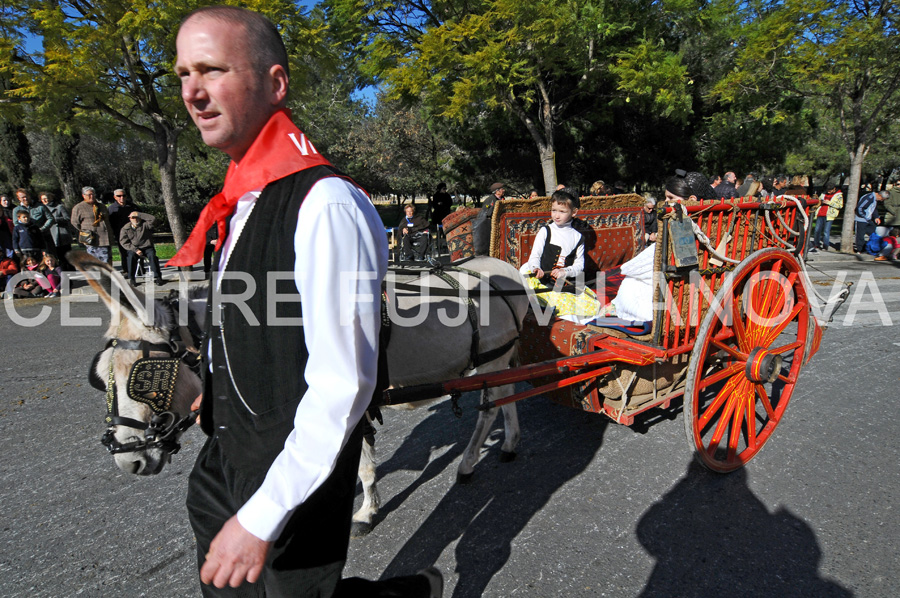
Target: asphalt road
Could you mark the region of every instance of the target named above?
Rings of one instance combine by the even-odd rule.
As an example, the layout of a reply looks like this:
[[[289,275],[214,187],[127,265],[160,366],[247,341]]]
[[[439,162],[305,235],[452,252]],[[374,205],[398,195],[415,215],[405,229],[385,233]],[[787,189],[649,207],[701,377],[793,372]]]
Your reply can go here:
[[[384,507],[372,534],[352,541],[346,574],[372,578],[405,574],[435,563],[445,573],[448,597],[643,596],[849,596],[894,598],[900,584],[895,541],[900,538],[897,398],[900,381],[900,267],[820,253],[810,265],[854,283],[851,299],[824,337],[821,350],[804,369],[786,417],[762,452],[744,469],[729,475],[713,474],[694,464],[685,438],[681,410],[675,407],[629,428],[537,398],[519,404],[523,434],[516,462],[498,462],[501,429],[494,431],[471,485],[455,486],[455,468],[475,422],[474,409],[455,419],[446,403],[414,412],[390,412],[378,434],[380,489]],[[0,596],[61,597],[199,596],[194,545],[183,504],[187,475],[203,437],[198,429],[188,431],[182,451],[159,476],[140,478],[119,472],[98,441],[103,430],[104,397],[86,384],[87,363],[101,346],[107,311],[96,302],[53,299],[21,302],[0,311],[0,514]],[[35,317],[47,307],[47,322],[33,328],[12,321]],[[96,319],[92,325],[62,326],[63,315]],[[829,289],[829,279],[813,270],[817,287]]]

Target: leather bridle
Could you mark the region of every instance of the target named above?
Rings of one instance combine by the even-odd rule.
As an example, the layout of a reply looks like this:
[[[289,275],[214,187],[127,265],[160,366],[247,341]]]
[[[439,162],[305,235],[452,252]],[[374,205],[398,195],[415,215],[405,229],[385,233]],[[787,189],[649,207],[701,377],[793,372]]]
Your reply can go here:
[[[158,448],[169,456],[180,451],[179,436],[195,422],[200,412],[193,411],[182,417],[170,410],[175,382],[181,367],[186,366],[199,376],[201,360],[199,351],[196,347],[200,329],[194,327],[179,326],[171,330],[169,341],[165,343],[152,343],[142,340],[110,339],[102,350],[97,353],[90,366],[89,379],[91,386],[106,393],[107,412],[105,419],[107,428],[100,441],[112,455]],[[128,380],[127,392],[132,400],[148,405],[154,413],[148,423],[119,415],[118,406],[118,391],[114,374],[114,356],[110,356],[107,380],[103,380],[96,372],[96,365],[103,353],[109,350],[141,351],[142,357],[132,364]],[[144,439],[121,443],[115,437],[116,426],[124,426],[144,431]],[[162,303],[173,311],[177,308],[177,293],[173,292]],[[162,357],[151,357],[150,352],[166,354]]]

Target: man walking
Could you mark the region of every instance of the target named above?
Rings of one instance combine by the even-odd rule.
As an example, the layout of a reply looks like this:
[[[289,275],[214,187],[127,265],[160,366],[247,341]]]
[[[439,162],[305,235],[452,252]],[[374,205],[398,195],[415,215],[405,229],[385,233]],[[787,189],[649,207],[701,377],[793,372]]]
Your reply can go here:
[[[215,225],[219,232],[210,301],[204,389],[200,404],[202,429],[209,435],[190,476],[187,505],[196,540],[204,596],[247,595],[286,596],[440,596],[442,583],[438,571],[380,582],[340,579],[347,551],[362,433],[361,420],[376,387],[381,285],[387,266],[387,247],[382,222],[368,197],[352,180],[337,173],[291,121],[285,105],[289,82],[286,50],[274,25],[259,14],[233,7],[206,7],[187,15],[178,32],[175,71],[181,82],[183,100],[205,143],[231,156],[223,190],[206,206],[191,236],[170,264],[187,267],[201,261],[208,229]],[[241,296],[242,302],[228,303],[228,296]]]

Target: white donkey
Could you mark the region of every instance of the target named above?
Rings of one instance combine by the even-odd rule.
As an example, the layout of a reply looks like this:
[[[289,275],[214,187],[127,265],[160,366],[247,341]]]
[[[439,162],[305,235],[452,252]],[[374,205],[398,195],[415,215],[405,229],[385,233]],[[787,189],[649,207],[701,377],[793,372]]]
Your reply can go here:
[[[178,449],[178,437],[194,421],[189,406],[202,389],[196,366],[199,358],[197,332],[203,329],[207,288],[202,285],[191,289],[187,296],[151,300],[128,284],[118,272],[84,252],[71,252],[69,261],[88,276],[88,280],[112,313],[105,348],[95,357],[90,373],[92,384],[107,394],[107,432],[103,440],[121,470],[141,475],[157,474]],[[463,269],[434,274],[424,273],[408,285],[396,284],[389,273],[387,290],[390,325],[382,329],[390,386],[398,387],[444,381],[465,375],[503,370],[516,362],[518,332],[528,307],[527,295],[515,293],[523,288],[518,270],[503,261],[481,256],[465,263]],[[356,536],[370,531],[380,504],[376,483],[375,439],[369,434],[364,444],[358,473],[363,485],[363,504],[353,518]],[[476,428],[458,467],[458,482],[470,479],[498,409],[480,410]],[[501,461],[513,460],[520,434],[515,404],[502,406],[506,435],[501,450]],[[483,400],[495,400],[513,393],[511,385],[488,389]],[[449,295],[467,295],[469,302]]]

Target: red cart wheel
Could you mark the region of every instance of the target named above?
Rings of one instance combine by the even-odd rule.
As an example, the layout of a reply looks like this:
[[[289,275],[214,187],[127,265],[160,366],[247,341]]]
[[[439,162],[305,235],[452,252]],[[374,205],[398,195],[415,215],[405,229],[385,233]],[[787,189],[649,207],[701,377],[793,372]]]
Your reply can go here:
[[[800,265],[792,255],[780,249],[765,249],[755,253],[739,264],[722,285],[699,330],[689,364],[684,403],[686,435],[698,458],[706,467],[719,472],[733,471],[753,458],[769,438],[781,419],[792,395],[807,347],[810,318],[807,295],[801,279]]]

